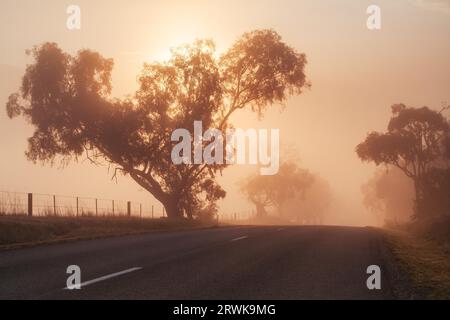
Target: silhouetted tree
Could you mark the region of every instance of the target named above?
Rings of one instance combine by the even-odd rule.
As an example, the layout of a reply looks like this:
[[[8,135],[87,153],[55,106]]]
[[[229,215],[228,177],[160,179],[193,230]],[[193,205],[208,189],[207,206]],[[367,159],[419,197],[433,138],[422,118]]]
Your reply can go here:
[[[377,217],[380,224],[388,224],[393,223],[395,224],[407,222],[412,218],[414,211],[414,186],[412,180],[407,177],[398,167],[389,166],[386,168],[378,168],[374,174],[361,188],[363,195],[363,202],[366,208]]]
[[[59,155],[65,164],[84,155],[95,164],[106,161],[115,166],[116,171],[128,175],[163,204],[169,217],[193,216],[198,210],[209,208],[219,199],[225,197],[225,192],[216,182],[216,174],[221,172],[225,165],[176,165],[172,163],[171,152],[175,143],[171,141],[171,133],[178,128],[188,129],[193,137],[193,121],[203,121],[203,128],[218,128],[224,130],[229,127],[228,118],[237,110],[248,107],[260,114],[272,104],[285,101],[288,95],[301,93],[302,89],[309,86],[305,79],[304,69],[306,62],[306,57],[285,44],[277,33],[271,30],[260,30],[244,34],[222,58],[216,58],[213,41],[204,40],[173,50],[171,59],[165,63],[145,64],[139,79],[139,89],[133,97],[120,100],[110,98],[113,61],[89,50],[81,50],[74,56],[64,53],[55,43],[47,43],[30,50],[35,62],[27,67],[19,93],[11,94],[6,110],[11,118],[22,115],[35,127],[34,135],[29,139],[27,156],[31,161],[54,162]]]
[[[272,194],[274,191],[274,186],[272,186],[273,179],[271,179],[271,176],[264,176],[256,174],[248,178],[244,184],[241,189],[251,203],[255,205],[256,213],[257,218],[262,218],[268,215],[267,208],[273,205],[273,200],[274,196]]]
[[[413,180],[415,192],[416,206],[416,216],[423,216],[427,211],[423,206],[427,191],[425,190],[431,178],[431,171],[441,167],[445,169],[449,167],[448,149],[450,136],[450,126],[448,120],[440,113],[426,107],[420,108],[409,108],[402,104],[392,106],[393,114],[388,126],[388,131],[385,133],[371,132],[363,143],[357,146],[356,152],[363,161],[373,161],[378,165],[383,164],[395,166]]]
[[[302,194],[310,187],[314,180],[313,175],[306,170],[299,167],[295,162],[288,161],[281,164],[279,171],[276,175],[270,176],[255,175],[249,177],[243,185],[242,190],[247,197],[249,201],[255,204],[257,216],[262,217],[267,216],[267,207],[275,207],[282,218],[284,215],[284,207],[288,201],[297,195]]]
[[[419,212],[429,212],[430,216],[450,215],[450,166],[446,168],[432,168],[427,175],[424,182],[424,192],[422,201],[418,203],[419,207]]]
[[[294,198],[289,200],[286,207],[287,214],[294,220],[302,224],[317,225],[323,225],[333,197],[329,183],[321,177],[317,175],[313,175],[313,183],[301,194],[297,194]]]

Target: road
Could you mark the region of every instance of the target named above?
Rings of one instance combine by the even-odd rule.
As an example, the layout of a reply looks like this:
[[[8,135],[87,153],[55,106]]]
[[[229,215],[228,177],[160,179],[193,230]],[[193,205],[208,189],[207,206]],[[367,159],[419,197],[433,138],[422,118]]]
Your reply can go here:
[[[236,227],[154,233],[141,235],[77,242],[0,252],[0,299],[212,299],[223,300],[246,299],[389,299],[393,298],[390,278],[383,273],[387,263],[384,253],[383,242],[377,230],[369,228],[325,227]],[[367,275],[366,270],[369,265],[379,265],[382,271],[382,290],[370,291],[366,285]],[[67,277],[66,270],[69,265],[78,265],[81,269],[82,290],[65,290]]]

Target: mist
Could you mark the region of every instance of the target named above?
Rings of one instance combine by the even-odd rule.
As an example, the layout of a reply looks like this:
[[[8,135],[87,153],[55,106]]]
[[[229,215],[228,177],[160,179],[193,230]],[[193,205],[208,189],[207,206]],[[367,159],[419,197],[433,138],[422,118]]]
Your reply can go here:
[[[0,105],[5,105],[9,94],[18,88],[26,65],[30,61],[24,51],[45,40],[55,41],[70,52],[86,47],[98,50],[115,61],[113,76],[113,95],[119,96],[129,94],[137,88],[136,77],[145,61],[166,59],[169,48],[199,38],[211,38],[215,40],[219,54],[244,31],[260,26],[274,27],[295,48],[305,53],[308,60],[306,75],[313,87],[290,99],[283,105],[272,107],[261,120],[249,111],[242,110],[230,119],[236,127],[263,129],[280,128],[280,140],[298,148],[301,166],[317,174],[326,181],[333,195],[328,206],[326,223],[349,225],[379,225],[383,219],[364,204],[367,194],[360,189],[374,175],[375,165],[362,163],[355,153],[355,148],[371,130],[385,130],[392,104],[401,101],[415,105],[441,106],[443,100],[448,99],[448,84],[450,80],[450,45],[445,30],[449,29],[449,19],[443,12],[406,4],[396,6],[387,1],[382,1],[384,6],[391,10],[390,19],[385,19],[381,32],[373,33],[364,28],[366,4],[347,1],[345,14],[323,3],[308,1],[301,3],[293,1],[282,7],[272,0],[256,7],[253,2],[242,4],[241,13],[233,12],[231,3],[215,4],[213,10],[206,1],[190,6],[172,3],[161,6],[157,14],[143,1],[123,12],[122,6],[111,3],[108,16],[98,14],[104,6],[84,1],[80,4],[90,13],[80,31],[75,33],[57,27],[64,16],[64,10],[42,22],[31,10],[38,4],[19,2],[1,4],[7,8],[10,19],[2,19],[0,33],[5,40],[1,47]],[[5,152],[0,160],[1,170],[0,190],[102,197],[143,202],[159,205],[153,197],[127,177],[119,176],[116,181],[109,165],[95,166],[82,159],[62,169],[57,165],[50,167],[28,162],[24,155],[26,140],[32,133],[31,127],[20,120],[9,121],[4,112],[0,112],[0,140]],[[241,178],[252,173],[255,168],[251,166],[235,166],[225,169],[218,180],[228,195],[218,203],[223,214],[252,211],[253,207],[236,187]],[[55,6],[50,0],[39,4],[40,12],[55,13],[63,4]],[[121,21],[121,27],[110,28],[113,20]],[[16,46],[7,46],[8,40],[14,39]],[[25,18],[28,22],[26,29],[20,24]],[[423,87],[423,78],[432,85]],[[180,11],[190,19],[180,19]],[[319,15],[329,22],[322,25]],[[109,41],[113,33],[117,41]],[[144,12],[146,17],[135,18]],[[159,35],[154,32],[156,22]],[[433,64],[422,64],[425,59]],[[410,13],[408,20],[401,18]]]

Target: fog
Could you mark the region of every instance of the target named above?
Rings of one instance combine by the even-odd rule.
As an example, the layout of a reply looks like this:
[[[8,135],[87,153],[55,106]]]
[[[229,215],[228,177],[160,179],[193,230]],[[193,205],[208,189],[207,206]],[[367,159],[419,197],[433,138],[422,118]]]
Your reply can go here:
[[[366,208],[376,217],[377,221],[380,225],[389,224],[398,224],[411,221],[414,213],[414,186],[412,180],[404,175],[398,168],[392,167],[379,168],[370,179],[362,186],[361,190],[363,194],[363,201]]]
[[[112,96],[121,97],[137,90],[136,77],[145,61],[167,58],[168,48],[196,38],[213,38],[220,54],[243,32],[259,28],[274,28],[288,44],[308,56],[306,74],[313,87],[300,95],[292,98],[283,106],[272,106],[260,120],[255,113],[242,109],[230,119],[236,128],[280,129],[282,143],[294,146],[298,152],[300,165],[320,177],[320,183],[310,191],[309,200],[325,185],[330,195],[326,201],[326,209],[303,204],[303,211],[326,211],[325,223],[345,225],[381,225],[388,219],[406,219],[411,208],[402,201],[410,196],[408,182],[394,170],[388,175],[394,180],[385,179],[385,173],[371,164],[363,164],[354,150],[370,131],[384,131],[389,120],[392,104],[402,102],[412,106],[428,106],[438,110],[444,101],[449,101],[450,69],[449,11],[417,5],[414,1],[378,1],[385,15],[381,31],[368,31],[365,24],[368,1],[302,1],[287,1],[281,5],[279,1],[198,1],[191,5],[175,1],[137,1],[132,6],[125,1],[94,1],[79,1],[84,18],[81,31],[71,32],[65,28],[65,8],[69,2],[37,1],[3,1],[0,5],[0,99],[0,144],[3,151],[0,160],[0,190],[99,197],[158,204],[151,195],[127,177],[119,176],[117,180],[111,180],[113,172],[106,166],[97,167],[83,160],[63,168],[34,164],[26,160],[24,153],[32,128],[20,119],[8,120],[4,109],[8,96],[19,88],[22,75],[29,60],[24,51],[45,41],[54,41],[71,53],[87,47],[115,60]],[[226,168],[219,180],[228,196],[220,202],[220,212],[226,214],[252,210],[253,206],[239,190],[239,180],[255,171],[255,167],[246,165]],[[389,189],[401,191],[395,202],[374,203],[374,182],[384,180],[383,191],[390,195]]]

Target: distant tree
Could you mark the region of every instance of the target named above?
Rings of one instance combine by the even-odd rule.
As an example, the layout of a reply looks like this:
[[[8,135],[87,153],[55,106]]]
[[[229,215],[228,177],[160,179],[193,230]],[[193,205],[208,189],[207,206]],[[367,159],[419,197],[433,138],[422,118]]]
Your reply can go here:
[[[268,214],[267,208],[273,205],[273,200],[274,196],[271,194],[274,192],[274,188],[271,184],[273,181],[270,176],[264,176],[256,174],[249,177],[243,185],[241,189],[246,196],[249,201],[255,206],[256,212],[256,217],[261,218],[266,217]]]
[[[413,180],[415,192],[416,206],[416,216],[420,217],[426,214],[423,205],[426,193],[427,182],[432,171],[440,167],[449,168],[448,148],[450,137],[450,128],[449,121],[440,113],[432,110],[427,107],[419,108],[409,108],[402,104],[392,106],[392,117],[389,123],[387,133],[371,132],[364,142],[357,146],[356,151],[359,157],[364,161],[373,161],[378,165],[382,164],[396,166],[407,176]]]
[[[324,224],[333,196],[331,188],[328,182],[318,175],[314,175],[314,180],[310,187],[302,195],[298,195],[288,203],[290,214],[297,222],[304,224],[309,224],[320,225]]]
[[[271,176],[264,176],[258,175],[250,176],[242,186],[243,193],[247,196],[248,200],[255,205],[257,217],[262,217],[266,216],[268,207],[274,207],[282,218],[284,215],[284,207],[288,201],[297,195],[302,194],[310,187],[314,179],[312,174],[308,171],[299,167],[295,162],[288,161],[281,164],[278,174]]]
[[[308,85],[304,72],[306,57],[285,44],[277,33],[271,30],[260,30],[244,34],[221,59],[215,57],[215,46],[211,40],[201,40],[174,50],[171,59],[165,63],[145,64],[139,79],[139,89],[133,97],[120,100],[110,98],[113,61],[89,50],[81,50],[74,56],[64,53],[55,43],[47,43],[30,50],[35,62],[27,67],[20,92],[10,96],[7,106],[8,115],[12,118],[22,114],[35,128],[34,134],[29,140],[27,156],[31,161],[54,162],[59,155],[65,164],[84,155],[95,164],[105,161],[116,167],[116,171],[128,175],[163,204],[169,217],[193,216],[199,210],[210,208],[219,199],[225,197],[225,192],[217,183],[215,177],[226,165],[174,165],[171,160],[171,151],[175,144],[171,139],[172,132],[179,128],[187,129],[193,137],[193,121],[203,121],[203,127],[225,129],[230,126],[228,119],[237,110],[248,107],[260,114],[273,103],[282,103],[290,94],[300,94]]]
[[[412,180],[407,177],[398,167],[389,166],[386,168],[379,168],[374,174],[361,188],[363,195],[363,203],[377,218],[380,224],[387,224],[392,223],[396,224],[406,222],[412,218],[414,211],[414,186]]]

